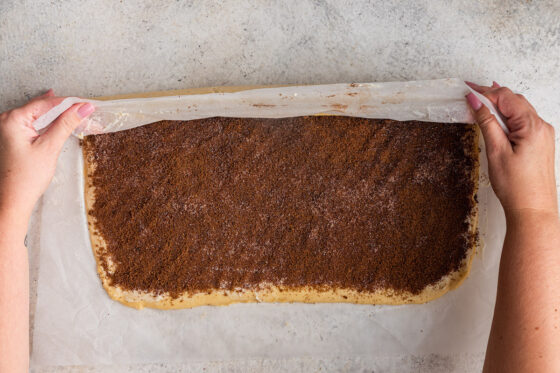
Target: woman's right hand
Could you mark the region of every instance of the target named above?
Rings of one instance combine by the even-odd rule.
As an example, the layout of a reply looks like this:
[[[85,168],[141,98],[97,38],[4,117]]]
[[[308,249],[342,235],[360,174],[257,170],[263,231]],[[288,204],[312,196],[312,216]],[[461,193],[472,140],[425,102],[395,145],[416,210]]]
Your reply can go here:
[[[467,100],[473,111],[485,141],[489,167],[489,173],[491,184],[505,211],[506,217],[537,213],[551,214],[557,218],[558,214],[557,192],[554,171],[554,149],[555,145],[554,128],[540,117],[530,103],[521,95],[513,93],[510,89],[500,86],[494,82],[491,88],[467,82],[470,87],[481,93],[493,102],[506,119],[506,124],[511,133],[506,135],[493,115],[472,92],[466,96]]]

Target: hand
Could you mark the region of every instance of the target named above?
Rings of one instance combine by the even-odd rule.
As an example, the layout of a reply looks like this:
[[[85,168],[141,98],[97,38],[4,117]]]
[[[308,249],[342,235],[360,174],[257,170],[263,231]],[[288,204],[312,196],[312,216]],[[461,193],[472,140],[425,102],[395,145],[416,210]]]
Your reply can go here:
[[[494,103],[498,109],[506,118],[506,124],[510,132],[509,136],[502,130],[495,118],[485,106],[471,93],[466,96],[467,100],[473,111],[484,138],[489,165],[489,173],[491,184],[505,211],[507,216],[523,214],[524,212],[553,214],[557,218],[558,212],[556,185],[554,171],[554,128],[539,117],[535,110],[527,100],[521,95],[513,93],[510,89],[500,86],[494,82],[492,87],[480,86],[474,83],[466,82],[470,87],[481,93]]]
[[[10,219],[24,220],[26,226],[34,205],[40,196],[44,193],[54,174],[57,158],[65,141],[84,118],[90,115],[95,109],[90,103],[75,104],[58,117],[47,129],[44,133],[40,134],[32,127],[33,121],[62,101],[63,97],[56,97],[50,89],[47,93],[32,100],[24,106],[0,114],[0,213],[8,215]]]

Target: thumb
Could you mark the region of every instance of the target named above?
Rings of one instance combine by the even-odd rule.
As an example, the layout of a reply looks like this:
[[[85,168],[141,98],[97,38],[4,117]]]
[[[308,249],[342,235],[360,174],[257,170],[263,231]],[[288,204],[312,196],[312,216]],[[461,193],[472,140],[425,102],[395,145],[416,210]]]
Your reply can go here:
[[[60,150],[66,140],[71,134],[72,132],[81,122],[85,118],[95,111],[95,107],[90,103],[82,103],[80,104],[75,104],[64,112],[55,120],[51,124],[45,132],[38,139],[40,143],[47,143],[55,149]]]
[[[483,136],[488,154],[492,154],[501,153],[505,151],[512,151],[511,145],[507,136],[492,113],[481,102],[473,93],[469,93],[466,97],[468,103],[473,111],[475,119],[479,126]]]

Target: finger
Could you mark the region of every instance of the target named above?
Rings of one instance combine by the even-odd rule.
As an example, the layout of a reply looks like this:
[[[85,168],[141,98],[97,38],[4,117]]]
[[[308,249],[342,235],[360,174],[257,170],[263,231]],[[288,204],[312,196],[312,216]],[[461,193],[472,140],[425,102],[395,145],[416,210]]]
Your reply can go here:
[[[466,97],[468,104],[472,109],[476,120],[481,130],[486,146],[487,151],[489,158],[494,154],[497,154],[505,152],[512,151],[512,148],[507,136],[499,124],[494,116],[489,110],[473,93],[469,93]]]
[[[536,115],[536,112],[529,102],[521,95],[514,94],[508,87],[499,87],[487,91],[484,94],[491,102],[495,104],[499,111],[507,118],[517,117],[528,114],[533,113]]]
[[[474,90],[480,93],[483,93],[493,88],[491,87],[484,86],[468,81],[464,81],[465,83],[466,84]]]
[[[41,147],[41,144],[47,144],[51,147],[57,150],[60,150],[66,140],[71,134],[74,129],[79,125],[81,121],[95,111],[95,107],[90,103],[83,103],[81,104],[75,104],[59,116],[36,141]]]
[[[49,97],[55,97],[54,92],[52,88],[46,92],[33,98],[33,100],[36,100]]]
[[[64,97],[59,97],[47,96],[45,97],[39,97],[30,101],[26,104],[20,107],[13,110],[12,111],[17,118],[18,116],[18,122],[22,123],[27,126],[30,127],[35,120],[55,106],[59,104],[63,101]]]
[[[492,86],[488,87],[489,86],[484,86],[468,81],[464,81],[465,83],[466,84],[474,90],[480,93],[485,93],[494,89],[502,87],[495,81],[493,81]]]

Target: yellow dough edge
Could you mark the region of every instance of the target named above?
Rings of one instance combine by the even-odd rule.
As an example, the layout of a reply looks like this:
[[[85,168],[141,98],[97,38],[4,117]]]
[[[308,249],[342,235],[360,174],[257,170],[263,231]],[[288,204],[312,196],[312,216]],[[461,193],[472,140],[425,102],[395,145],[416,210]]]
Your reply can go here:
[[[427,286],[420,294],[383,289],[373,292],[359,292],[355,290],[339,288],[331,289],[320,289],[312,287],[287,287],[270,284],[263,284],[256,290],[239,289],[235,290],[216,290],[191,294],[186,292],[174,299],[168,294],[156,295],[149,292],[125,290],[118,286],[111,285],[109,277],[99,260],[106,247],[106,242],[96,229],[96,219],[88,213],[95,201],[95,189],[90,178],[95,170],[95,163],[91,162],[86,147],[82,147],[84,163],[84,196],[89,235],[93,252],[97,265],[97,270],[103,286],[110,298],[130,307],[141,309],[146,307],[164,310],[190,308],[207,305],[217,306],[237,303],[272,302],[331,303],[380,304],[390,305],[415,304],[425,303],[438,298],[461,285],[468,275],[476,252],[477,243],[474,239],[460,269],[447,275],[435,284]],[[97,99],[115,99],[139,97],[152,97],[169,95],[198,94],[221,92],[231,92],[264,87],[260,86],[248,87],[216,87],[171,91],[104,97]],[[479,131],[477,127],[472,151],[477,163],[472,176],[475,186],[471,199],[474,207],[469,220],[469,232],[471,237],[475,237],[478,221],[478,207],[475,198],[478,188],[479,168],[478,164],[478,145]]]

